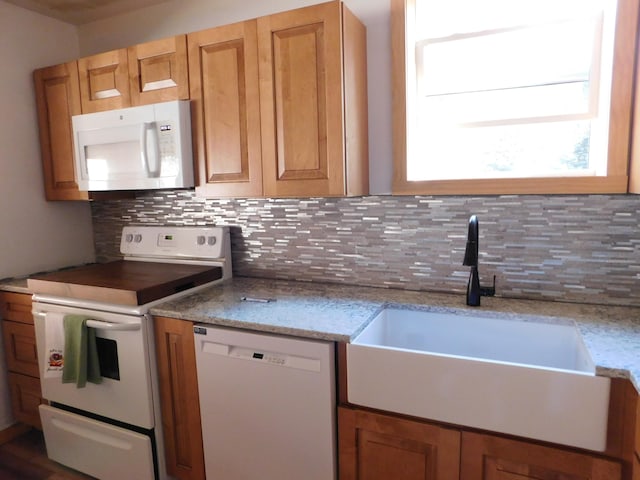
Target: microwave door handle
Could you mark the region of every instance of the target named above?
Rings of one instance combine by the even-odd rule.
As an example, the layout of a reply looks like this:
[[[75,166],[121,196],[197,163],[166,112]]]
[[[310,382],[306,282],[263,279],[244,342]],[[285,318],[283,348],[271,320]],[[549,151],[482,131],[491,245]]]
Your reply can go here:
[[[141,325],[136,323],[126,323],[120,324],[88,319],[86,323],[86,327],[97,329],[112,331],[131,331],[140,330]]]
[[[141,155],[147,174],[148,178],[160,177],[160,168],[159,153],[158,136],[155,122],[144,122],[141,126],[141,135],[140,141],[141,147]],[[151,165],[149,156],[148,139],[148,131],[153,135],[153,147],[152,151],[153,155],[152,159],[154,166],[152,170]]]

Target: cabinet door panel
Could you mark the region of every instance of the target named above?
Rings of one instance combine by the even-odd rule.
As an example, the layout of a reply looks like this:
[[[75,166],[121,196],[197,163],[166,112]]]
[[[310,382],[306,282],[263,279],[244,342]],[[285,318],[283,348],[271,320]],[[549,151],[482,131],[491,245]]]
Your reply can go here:
[[[261,156],[257,44],[255,21],[248,21],[194,33],[188,35],[188,43],[193,125],[196,139],[194,145],[198,166],[199,177],[196,192],[202,196],[262,196],[262,160]]]
[[[0,292],[0,318],[17,322],[33,325],[34,323],[31,311],[32,302],[31,295],[11,292]]]
[[[420,422],[411,421],[390,416],[354,409],[339,407],[339,464],[341,480],[381,480],[385,479],[412,480],[457,480],[459,475],[460,432]]]
[[[461,480],[468,480],[616,480],[621,479],[621,467],[619,463],[582,453],[487,435],[463,432],[462,441]]]
[[[34,328],[32,325],[4,320],[2,326],[3,339],[7,362],[7,366],[10,371],[21,373],[35,377],[39,377],[38,362]]]
[[[269,196],[284,196],[341,195],[345,193],[344,153],[343,142],[341,12],[339,3],[334,2],[258,18],[264,182],[265,194]]]
[[[88,192],[80,192],[76,182],[71,117],[81,113],[79,84],[77,63],[73,61],[68,63],[36,70],[34,74],[41,153],[45,186],[45,193],[47,200],[89,200]]]
[[[12,402],[12,409],[14,417],[19,421],[42,430],[38,407],[44,400],[42,399],[39,379],[23,375],[9,372],[8,379]]]
[[[193,326],[191,322],[161,317],[154,317],[155,334],[165,447],[168,473],[182,480],[196,480],[205,478],[202,438],[193,331]]]
[[[131,102],[133,106],[176,100],[189,99],[186,35],[179,35],[174,37],[137,45],[128,48],[128,56]]]
[[[124,108],[131,106],[129,87],[128,70],[127,49],[120,49],[79,59],[78,63],[81,99],[82,113],[89,113]]]

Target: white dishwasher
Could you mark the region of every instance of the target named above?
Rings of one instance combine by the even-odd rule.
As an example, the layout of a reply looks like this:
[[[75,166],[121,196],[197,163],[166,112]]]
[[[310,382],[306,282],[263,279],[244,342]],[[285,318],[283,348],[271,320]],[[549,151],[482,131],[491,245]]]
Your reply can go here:
[[[310,340],[196,324],[194,331],[205,462],[206,478],[210,480],[330,480],[336,478],[336,416],[334,343]]]

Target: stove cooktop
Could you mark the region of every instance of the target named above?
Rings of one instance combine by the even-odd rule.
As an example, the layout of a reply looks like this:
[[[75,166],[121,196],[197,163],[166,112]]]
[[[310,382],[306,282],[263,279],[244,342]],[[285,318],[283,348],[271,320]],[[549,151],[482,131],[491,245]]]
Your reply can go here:
[[[31,277],[27,281],[28,288],[34,293],[123,305],[142,305],[194,287],[222,279],[223,269],[219,266],[147,262],[124,260],[119,260],[114,262],[88,265]]]

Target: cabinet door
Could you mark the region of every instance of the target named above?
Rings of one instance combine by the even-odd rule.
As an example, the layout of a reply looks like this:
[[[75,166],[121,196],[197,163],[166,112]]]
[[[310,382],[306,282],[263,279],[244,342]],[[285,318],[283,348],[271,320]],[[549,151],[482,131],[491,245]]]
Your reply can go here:
[[[331,2],[259,18],[258,31],[262,141],[264,192],[266,196],[317,196],[345,194],[342,61],[341,24],[341,2]]]
[[[32,426],[41,430],[42,429],[38,406],[44,402],[41,395],[40,379],[10,372],[8,375],[8,380],[12,402],[12,411],[16,420]]]
[[[587,454],[570,451],[519,441],[467,432],[462,432],[462,443],[461,480],[538,480],[542,479],[565,480],[621,480],[621,465],[615,462]]]
[[[32,302],[31,295],[11,292],[0,292],[0,318],[11,321],[24,323],[32,325],[34,324],[33,317],[31,311]]]
[[[339,476],[341,480],[457,480],[459,475],[460,432],[428,424],[350,408],[339,407]]]
[[[205,479],[202,436],[195,356],[193,326],[191,322],[161,317],[154,317],[154,323],[157,357],[167,470],[169,474],[182,480]]]
[[[39,377],[38,359],[37,354],[34,325],[2,320],[2,327],[3,339],[8,369],[11,371],[28,375],[35,377]]]
[[[123,108],[131,106],[129,87],[127,49],[125,48],[78,59],[78,66],[82,113],[90,113]]]
[[[73,134],[71,117],[81,113],[79,84],[77,63],[75,61],[67,63],[35,70],[34,74],[42,164],[45,187],[46,200],[89,200],[88,192],[79,192],[75,177]]]
[[[215,197],[222,196],[262,196],[262,174],[261,157],[257,43],[256,38],[256,22],[253,20],[196,32],[188,35],[188,49],[190,76],[190,96],[192,100],[192,125],[195,137],[194,152],[198,167],[198,180],[195,192],[201,196]]]
[[[185,34],[137,45],[128,48],[128,68],[130,80],[130,86],[131,102],[133,106],[176,100],[189,99],[189,94],[186,37]]]

